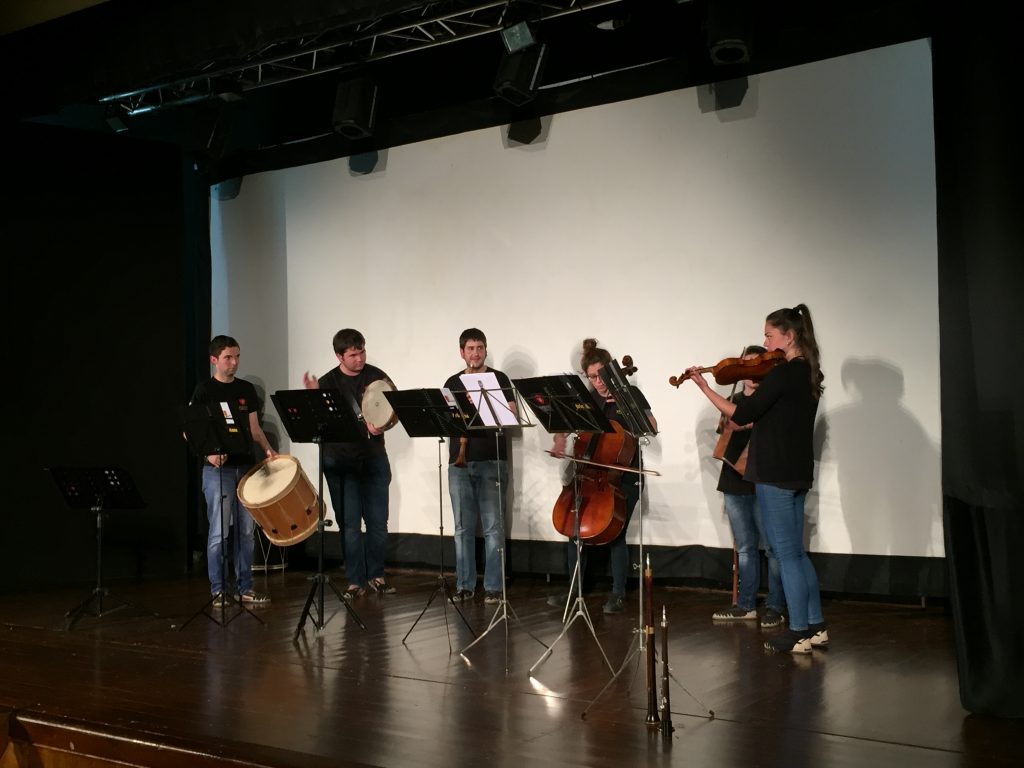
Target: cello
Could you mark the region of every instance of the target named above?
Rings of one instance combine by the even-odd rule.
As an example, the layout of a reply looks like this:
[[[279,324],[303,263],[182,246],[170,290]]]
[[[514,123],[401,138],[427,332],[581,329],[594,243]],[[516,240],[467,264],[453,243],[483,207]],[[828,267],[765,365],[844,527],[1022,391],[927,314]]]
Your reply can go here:
[[[613,433],[583,433],[579,435],[573,448],[574,476],[563,486],[552,512],[553,525],[558,532],[570,539],[576,535],[576,522],[577,508],[579,515],[579,537],[582,542],[593,545],[609,544],[621,533],[626,523],[625,496],[621,488],[622,471],[634,471],[630,466],[636,453],[638,442],[617,422],[612,420]],[[632,372],[636,370],[630,357],[623,356],[624,371]]]

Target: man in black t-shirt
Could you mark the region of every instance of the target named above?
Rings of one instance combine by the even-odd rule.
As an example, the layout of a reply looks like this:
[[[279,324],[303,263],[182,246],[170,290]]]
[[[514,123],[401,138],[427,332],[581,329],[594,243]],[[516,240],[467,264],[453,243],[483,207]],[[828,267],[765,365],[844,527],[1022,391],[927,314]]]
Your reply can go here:
[[[343,530],[346,574],[349,584],[344,596],[352,598],[370,591],[380,594],[392,594],[396,590],[385,580],[384,561],[388,535],[390,468],[384,437],[385,425],[374,425],[364,418],[365,433],[359,442],[323,444],[323,469],[336,517]],[[356,329],[342,329],[334,335],[333,346],[339,365],[318,379],[307,372],[303,377],[305,388],[339,389],[344,400],[349,402],[355,412],[360,413],[364,392],[372,382],[383,380],[395,387],[384,371],[366,363],[365,337]],[[364,523],[366,528],[365,537],[361,529]]]
[[[452,601],[472,600],[477,578],[475,543],[476,524],[479,517],[485,542],[484,602],[490,604],[499,603],[502,593],[502,557],[505,532],[502,512],[503,502],[501,496],[508,487],[507,452],[507,436],[503,434],[497,442],[493,431],[482,430],[463,438],[449,440],[449,456],[448,479],[454,519],[456,563],[456,590]],[[460,377],[464,374],[494,373],[502,393],[491,393],[515,412],[515,397],[511,382],[507,375],[486,365],[486,337],[480,329],[469,328],[460,335],[460,354],[465,364],[464,369],[448,378],[444,385],[458,397],[468,398],[465,385]]]
[[[255,604],[269,603],[269,597],[254,591],[252,569],[254,546],[254,522],[250,513],[238,499],[237,488],[240,480],[254,464],[253,454],[247,453],[216,454],[205,457],[202,476],[202,482],[209,523],[207,550],[208,573],[216,608],[224,602],[226,569],[222,567],[223,543],[230,535],[231,553],[235,574],[235,588],[241,602]],[[214,366],[214,375],[196,386],[189,404],[219,407],[228,419],[238,419],[265,455],[272,458],[277,455],[260,426],[258,416],[260,405],[255,387],[249,382],[235,377],[241,356],[238,342],[230,336],[218,335],[211,340],[209,347],[210,364]]]

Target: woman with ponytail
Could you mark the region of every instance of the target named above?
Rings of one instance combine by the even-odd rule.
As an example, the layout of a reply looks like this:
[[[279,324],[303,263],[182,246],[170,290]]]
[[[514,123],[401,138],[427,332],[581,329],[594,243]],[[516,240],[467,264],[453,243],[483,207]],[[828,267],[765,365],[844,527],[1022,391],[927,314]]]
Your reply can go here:
[[[767,539],[778,560],[788,612],[788,630],[764,643],[766,650],[809,654],[812,649],[828,646],[829,638],[822,612],[818,579],[803,544],[805,499],[814,481],[813,432],[818,403],[823,390],[819,350],[810,313],[804,304],[791,308],[778,309],[767,316],[764,329],[765,349],[784,351],[786,359],[770,371],[753,394],[737,405],[713,390],[695,366],[686,372],[716,408],[738,426],[753,424],[744,479],[754,483]]]

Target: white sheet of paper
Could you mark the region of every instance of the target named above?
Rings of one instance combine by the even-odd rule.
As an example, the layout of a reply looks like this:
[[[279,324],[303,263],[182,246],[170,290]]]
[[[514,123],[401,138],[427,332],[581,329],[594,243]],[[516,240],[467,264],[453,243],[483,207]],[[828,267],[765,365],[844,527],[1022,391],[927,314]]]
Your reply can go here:
[[[487,426],[515,426],[519,424],[516,415],[508,406],[509,398],[513,394],[503,392],[494,373],[488,372],[477,374],[463,374],[459,377],[467,391],[469,397],[479,412],[482,423]]]

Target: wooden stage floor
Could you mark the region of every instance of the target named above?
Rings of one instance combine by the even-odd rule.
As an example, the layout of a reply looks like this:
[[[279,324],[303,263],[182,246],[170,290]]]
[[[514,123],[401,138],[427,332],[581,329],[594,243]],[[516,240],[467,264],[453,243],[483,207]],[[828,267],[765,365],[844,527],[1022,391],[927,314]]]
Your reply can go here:
[[[362,629],[329,587],[323,590],[326,624],[318,631],[316,608],[295,638],[311,584],[308,572],[283,571],[256,578],[274,602],[221,625],[196,612],[208,598],[206,579],[193,577],[169,582],[110,584],[110,596],[133,605],[101,617],[83,616],[69,632],[63,614],[89,594],[88,589],[0,596],[0,766],[144,765],[149,766],[510,766],[870,766],[874,768],[929,766],[1020,766],[1024,752],[1024,723],[972,717],[960,707],[950,618],[944,609],[826,600],[832,648],[801,657],[766,654],[760,644],[769,633],[752,622],[712,623],[711,612],[727,603],[728,593],[654,585],[655,606],[667,606],[672,734],[649,733],[646,655],[634,655],[637,593],[631,592],[627,614],[603,616],[601,594],[586,599],[597,637],[578,619],[532,676],[528,673],[562,631],[561,611],[546,606],[546,596],[559,588],[529,577],[516,577],[508,590],[507,617],[463,654],[473,637],[456,611],[439,597],[423,611],[440,582],[437,571],[397,571],[389,574],[398,594],[359,598],[352,604]],[[462,613],[476,631],[485,630],[497,612],[478,597]],[[601,656],[602,649],[619,675],[614,678]],[[344,575],[334,571],[332,583],[344,588]],[[660,628],[656,640],[661,693]]]

